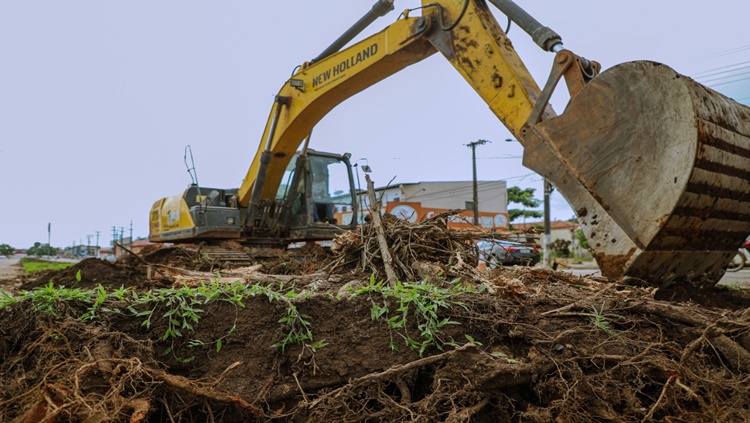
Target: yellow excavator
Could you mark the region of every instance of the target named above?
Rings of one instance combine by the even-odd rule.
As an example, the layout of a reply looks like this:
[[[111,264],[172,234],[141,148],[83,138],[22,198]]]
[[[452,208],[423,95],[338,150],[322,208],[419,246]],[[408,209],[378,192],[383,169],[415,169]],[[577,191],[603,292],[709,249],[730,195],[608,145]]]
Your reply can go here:
[[[600,65],[566,50],[559,35],[541,24],[510,0],[487,0],[533,38],[541,48],[554,54],[550,75],[542,89],[537,85],[484,0],[424,0],[420,8],[405,11],[382,31],[343,49],[368,24],[393,9],[393,0],[378,0],[371,10],[318,57],[301,65],[278,92],[256,155],[239,189],[215,189],[192,186],[181,195],[159,200],[153,206],[150,219],[151,241],[191,242],[236,239],[246,244],[281,243],[302,240],[329,239],[336,233],[356,226],[358,214],[349,155],[320,153],[307,148],[314,125],[339,103],[381,80],[439,51],[455,68],[524,147],[524,164],[553,184],[574,209],[603,274],[612,278],[631,277],[662,286],[674,283],[713,284],[720,279],[741,242],[750,234],[750,109],[679,74],[663,64],[646,61],[623,63],[600,73]],[[571,100],[559,117],[548,103],[560,79],[564,79]],[[353,211],[349,222],[338,222],[330,216],[332,206]],[[336,167],[350,186],[333,188],[331,175]],[[315,197],[316,183],[329,195]]]

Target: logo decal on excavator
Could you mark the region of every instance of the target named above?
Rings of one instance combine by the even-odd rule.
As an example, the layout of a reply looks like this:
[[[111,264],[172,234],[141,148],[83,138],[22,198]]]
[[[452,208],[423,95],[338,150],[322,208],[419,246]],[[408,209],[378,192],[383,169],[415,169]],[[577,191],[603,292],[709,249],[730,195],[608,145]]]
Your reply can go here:
[[[180,214],[179,211],[173,211],[169,210],[167,214],[167,221],[168,225],[172,225],[173,223],[178,222],[180,218]]]
[[[317,90],[344,76],[345,72],[355,66],[377,55],[379,48],[378,44],[375,43],[354,54],[345,60],[335,65],[314,77],[312,83],[313,88]]]

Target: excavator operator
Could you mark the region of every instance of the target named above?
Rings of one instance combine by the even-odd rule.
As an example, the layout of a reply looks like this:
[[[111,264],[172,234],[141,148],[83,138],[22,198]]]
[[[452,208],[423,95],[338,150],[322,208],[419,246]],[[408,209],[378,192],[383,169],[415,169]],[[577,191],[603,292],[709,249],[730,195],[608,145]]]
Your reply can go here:
[[[321,166],[317,169],[313,169],[312,174],[312,189],[313,211],[314,222],[335,223],[333,202],[328,188],[328,172],[326,166]]]

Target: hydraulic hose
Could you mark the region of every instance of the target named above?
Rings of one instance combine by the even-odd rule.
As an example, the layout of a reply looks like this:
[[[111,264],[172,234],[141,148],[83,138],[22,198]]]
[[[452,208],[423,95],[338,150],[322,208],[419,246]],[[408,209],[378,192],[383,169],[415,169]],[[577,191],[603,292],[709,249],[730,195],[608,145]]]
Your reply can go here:
[[[548,27],[544,26],[514,2],[511,0],[488,0],[506,15],[523,30],[532,37],[533,41],[544,50],[556,53],[564,49],[561,38],[555,31]]]
[[[320,54],[310,61],[314,63],[321,60],[337,52],[354,38],[373,22],[378,18],[385,15],[394,9],[393,0],[377,0],[371,9],[351,27]]]

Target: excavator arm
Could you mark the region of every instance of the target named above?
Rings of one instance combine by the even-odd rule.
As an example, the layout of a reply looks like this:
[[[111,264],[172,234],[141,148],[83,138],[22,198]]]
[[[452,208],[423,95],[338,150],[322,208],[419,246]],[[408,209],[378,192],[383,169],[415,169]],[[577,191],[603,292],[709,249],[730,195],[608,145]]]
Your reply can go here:
[[[410,65],[430,56],[436,51],[420,36],[426,28],[419,28],[417,18],[399,19],[384,30],[342,51],[314,63],[305,63],[283,86],[277,95],[255,157],[238,192],[240,206],[249,206],[254,188],[261,199],[274,198],[284,171],[293,155],[318,122],[336,106],[348,98]],[[261,169],[265,153],[272,158],[265,169]]]

